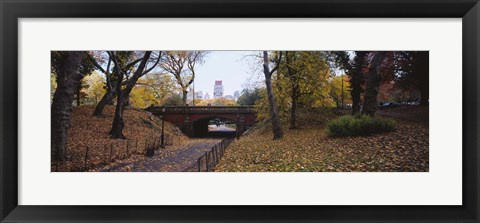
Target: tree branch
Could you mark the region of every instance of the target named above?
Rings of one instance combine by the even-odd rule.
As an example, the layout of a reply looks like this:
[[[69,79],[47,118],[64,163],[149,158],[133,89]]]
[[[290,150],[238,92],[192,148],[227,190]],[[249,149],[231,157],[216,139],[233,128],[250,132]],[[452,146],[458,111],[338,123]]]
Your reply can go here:
[[[148,73],[155,68],[158,64],[161,58],[162,51],[159,51],[159,55],[157,60],[153,66],[149,68],[148,68],[144,71],[142,75],[144,75]]]
[[[117,71],[117,76],[120,77],[119,75],[123,75],[121,76],[122,78],[124,74],[122,69],[120,67],[120,65],[119,65],[115,55],[113,51],[107,51],[108,54],[114,63],[116,71]],[[117,81],[121,81],[123,80],[119,80]]]
[[[276,65],[270,72],[270,76],[277,70],[280,64],[280,63],[282,56],[282,51],[279,51],[279,56],[277,60],[276,61]]]
[[[111,82],[110,73],[110,67],[112,59],[109,54],[109,59],[107,65],[106,74],[105,72],[106,80],[106,84],[109,89],[112,89],[113,87]]]
[[[142,61],[142,58],[140,58],[136,60],[131,62],[132,63],[127,64],[124,68],[125,70],[129,70],[129,69],[139,62]]]
[[[127,85],[125,89],[125,90],[130,91],[133,87],[137,81],[142,75],[143,77],[143,72],[152,52],[153,51],[146,51],[139,65],[136,70],[132,76],[128,81],[127,79]]]
[[[94,66],[101,71],[101,72],[106,74],[108,72],[104,71],[106,70],[102,68],[100,64],[98,64],[98,62],[87,52],[85,52],[85,53]]]

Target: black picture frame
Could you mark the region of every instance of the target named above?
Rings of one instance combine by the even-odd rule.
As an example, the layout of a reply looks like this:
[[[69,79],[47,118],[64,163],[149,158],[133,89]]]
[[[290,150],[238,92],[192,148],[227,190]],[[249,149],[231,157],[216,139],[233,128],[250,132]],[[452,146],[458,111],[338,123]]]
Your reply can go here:
[[[0,201],[0,218],[2,222],[181,222],[333,222],[479,222],[479,152],[478,133],[479,57],[480,6],[477,0],[340,0],[206,0],[120,0],[116,1],[102,0],[0,0],[1,31],[0,119]],[[30,206],[18,205],[18,157],[17,153],[18,139],[18,22],[18,18],[75,18],[77,17],[99,18],[170,17],[211,17],[215,18],[238,17],[317,17],[350,18],[354,17],[391,18],[462,18],[463,61],[462,65],[463,153],[463,206],[457,206]]]

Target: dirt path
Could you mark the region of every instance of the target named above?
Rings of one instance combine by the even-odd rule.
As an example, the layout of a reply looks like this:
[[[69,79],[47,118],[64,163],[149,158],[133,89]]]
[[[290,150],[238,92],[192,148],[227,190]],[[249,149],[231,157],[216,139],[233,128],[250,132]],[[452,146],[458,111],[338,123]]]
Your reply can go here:
[[[98,169],[97,171],[108,172],[121,172],[125,171],[140,172],[183,172],[189,167],[195,164],[198,158],[204,154],[204,153],[221,140],[220,138],[209,138],[205,139],[194,139],[187,147],[171,150],[168,149],[156,151],[154,157],[143,157],[137,160],[125,162],[121,162],[115,165]]]

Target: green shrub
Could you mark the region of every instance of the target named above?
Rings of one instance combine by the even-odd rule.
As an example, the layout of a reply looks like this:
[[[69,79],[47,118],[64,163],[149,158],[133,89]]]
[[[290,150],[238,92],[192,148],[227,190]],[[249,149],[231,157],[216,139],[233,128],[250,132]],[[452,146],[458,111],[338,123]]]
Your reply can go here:
[[[394,120],[385,118],[377,117],[372,117],[364,115],[359,116],[343,116],[336,119],[332,120],[327,123],[326,132],[328,136],[365,136],[385,132],[389,132],[395,130],[396,124]]]

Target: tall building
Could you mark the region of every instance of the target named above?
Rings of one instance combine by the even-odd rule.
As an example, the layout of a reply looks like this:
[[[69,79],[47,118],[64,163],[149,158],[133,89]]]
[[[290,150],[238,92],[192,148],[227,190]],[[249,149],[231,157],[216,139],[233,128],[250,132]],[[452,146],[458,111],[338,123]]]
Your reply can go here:
[[[240,96],[240,92],[239,91],[235,91],[234,94],[235,101],[236,99],[237,101]]]
[[[195,92],[195,99],[203,99],[203,92],[202,91],[199,91]]]
[[[207,93],[209,92],[205,93],[204,98],[205,100],[209,100],[210,99],[210,95]]]
[[[187,90],[187,101],[193,100],[193,88],[191,87],[190,86]]]
[[[215,81],[214,90],[214,96],[212,97],[216,98],[220,98],[223,97],[224,91],[223,85],[222,84],[222,80],[217,80]]]

